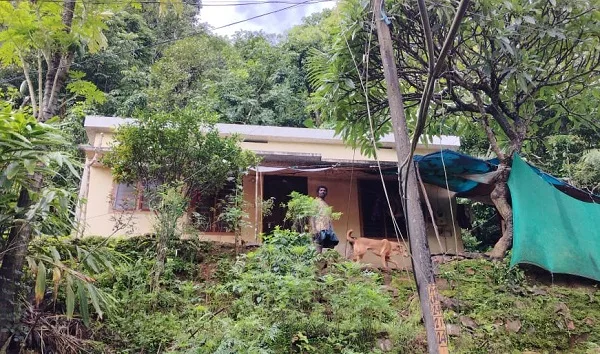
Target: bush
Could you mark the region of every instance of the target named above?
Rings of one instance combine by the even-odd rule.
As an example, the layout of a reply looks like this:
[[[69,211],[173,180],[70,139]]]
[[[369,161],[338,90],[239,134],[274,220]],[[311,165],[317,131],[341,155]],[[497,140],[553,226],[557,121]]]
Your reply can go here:
[[[94,323],[94,339],[107,344],[98,351],[116,351],[124,353],[155,352],[168,348],[176,337],[185,333],[189,334],[190,324],[207,312],[206,299],[203,295],[206,287],[211,287],[200,276],[199,267],[203,261],[216,262],[219,257],[230,257],[230,249],[224,246],[225,252],[215,253],[219,247],[211,243],[190,239],[172,240],[167,256],[161,289],[153,294],[149,290],[150,273],[154,264],[155,245],[156,239],[151,235],[121,239],[110,240],[108,245],[129,256],[131,262],[115,268],[115,272],[106,272],[97,278],[97,285],[118,300],[117,311],[103,321]]]
[[[264,244],[254,252],[240,257],[232,267],[229,281],[208,290],[213,300],[209,320],[203,317],[195,323],[197,332],[192,338],[181,336],[173,349],[197,353],[233,353],[262,352],[267,353],[300,352],[309,353],[376,352],[378,338],[405,339],[407,334],[402,332],[398,313],[392,305],[392,297],[381,289],[382,280],[379,274],[363,270],[355,263],[335,262],[335,258],[326,254],[317,256],[309,236],[286,230],[276,229],[272,234],[264,237]],[[321,262],[328,262],[324,275],[319,271]],[[404,344],[394,341],[395,348],[399,350]]]

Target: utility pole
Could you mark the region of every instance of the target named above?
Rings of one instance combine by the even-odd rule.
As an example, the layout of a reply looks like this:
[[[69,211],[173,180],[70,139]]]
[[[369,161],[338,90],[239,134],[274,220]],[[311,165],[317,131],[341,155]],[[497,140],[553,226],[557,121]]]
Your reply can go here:
[[[410,168],[411,160],[398,171],[401,179],[401,186],[405,185],[406,211],[409,240],[413,270],[421,306],[422,313],[427,335],[428,351],[432,354],[443,354],[448,353],[448,339],[443,319],[434,278],[433,267],[427,237],[424,217],[422,212],[418,187],[414,166]],[[373,0],[373,12],[376,19],[376,27],[382,62],[387,89],[389,105],[395,140],[395,147],[399,164],[411,156],[411,146],[408,133],[402,95],[400,90],[390,31],[383,18],[383,0]]]

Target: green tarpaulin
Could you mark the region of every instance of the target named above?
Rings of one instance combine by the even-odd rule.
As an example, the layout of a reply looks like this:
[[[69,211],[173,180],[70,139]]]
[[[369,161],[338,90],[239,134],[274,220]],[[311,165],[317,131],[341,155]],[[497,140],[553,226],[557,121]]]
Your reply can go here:
[[[600,281],[600,204],[582,202],[563,193],[545,181],[525,162],[517,155],[515,155],[508,184],[511,192],[514,224],[514,236],[511,266],[520,263],[527,263],[539,266],[553,273],[562,273],[582,276]]]

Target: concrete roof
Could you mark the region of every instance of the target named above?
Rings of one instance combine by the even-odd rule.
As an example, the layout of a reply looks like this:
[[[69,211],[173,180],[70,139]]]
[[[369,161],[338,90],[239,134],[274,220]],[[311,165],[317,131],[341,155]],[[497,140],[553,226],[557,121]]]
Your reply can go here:
[[[249,125],[227,124],[220,123],[215,125],[222,135],[228,135],[237,134],[241,136],[247,141],[274,141],[297,142],[307,142],[333,144],[343,144],[341,137],[335,135],[335,131],[331,129],[302,128],[269,126]],[[88,133],[105,132],[111,132],[120,125],[133,123],[136,119],[128,118],[95,116],[86,116],[84,126]],[[427,145],[439,148],[446,148],[456,150],[460,145],[460,139],[456,136],[434,136]],[[393,133],[384,136],[380,141],[384,147],[393,147],[394,141]]]

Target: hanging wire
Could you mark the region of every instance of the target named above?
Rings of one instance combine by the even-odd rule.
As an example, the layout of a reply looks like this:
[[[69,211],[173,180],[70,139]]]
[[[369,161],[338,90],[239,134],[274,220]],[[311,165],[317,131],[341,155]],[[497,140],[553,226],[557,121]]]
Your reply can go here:
[[[346,232],[348,232],[349,228],[349,221],[350,217],[349,214],[351,198],[353,186],[354,168],[354,167],[356,148],[354,148],[353,151],[352,163],[351,170],[349,188],[348,196],[347,200],[346,219]],[[344,257],[348,259],[348,245],[349,243],[347,239],[344,248]]]
[[[355,68],[359,78],[360,84],[365,96],[367,113],[370,128],[371,140],[374,150],[374,157],[376,161],[382,185],[390,213],[393,216],[393,209],[391,205],[381,167],[381,164],[377,154],[377,148],[375,140],[372,116],[371,114],[368,93],[368,77],[369,59],[374,26],[375,26],[375,12],[373,12],[371,19],[369,37],[366,49],[364,56],[366,64],[365,75],[365,79],[363,80],[355,57],[344,33],[344,38]],[[403,235],[394,217],[392,217],[391,217],[398,244],[403,244],[413,264],[414,264],[415,260],[414,256],[411,251],[410,247]],[[406,220],[408,220],[405,199],[402,207],[403,211]],[[409,279],[411,278],[407,268],[403,267]],[[416,284],[413,284],[413,291],[417,292]],[[404,198],[402,194],[400,198]],[[399,192],[402,190],[399,187]],[[413,273],[415,270],[413,266]],[[424,276],[424,273],[420,274]]]

